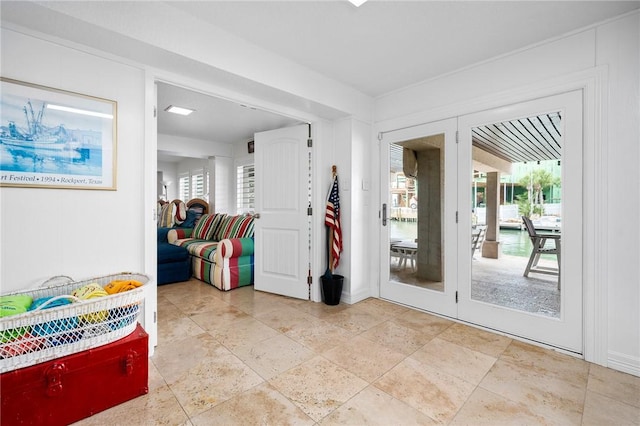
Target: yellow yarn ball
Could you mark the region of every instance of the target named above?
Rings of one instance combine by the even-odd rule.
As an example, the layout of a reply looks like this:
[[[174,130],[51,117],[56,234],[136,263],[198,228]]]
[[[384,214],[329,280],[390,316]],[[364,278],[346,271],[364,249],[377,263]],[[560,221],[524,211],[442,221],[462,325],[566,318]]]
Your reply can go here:
[[[101,297],[108,296],[108,294],[98,283],[90,283],[74,291],[72,294],[80,299],[85,300]],[[89,323],[97,323],[105,321],[108,316],[108,310],[82,315],[78,316],[82,322]]]

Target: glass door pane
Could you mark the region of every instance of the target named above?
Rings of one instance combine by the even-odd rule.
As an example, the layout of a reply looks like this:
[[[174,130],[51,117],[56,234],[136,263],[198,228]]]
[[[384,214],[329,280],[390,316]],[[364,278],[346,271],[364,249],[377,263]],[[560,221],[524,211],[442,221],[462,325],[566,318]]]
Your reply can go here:
[[[472,269],[471,296],[472,300],[559,319],[561,312],[561,297],[559,275],[561,255],[556,246],[561,246],[562,206],[561,188],[562,146],[562,121],[560,112],[554,111],[534,116],[474,127],[472,131],[473,169],[471,186],[472,218]],[[523,222],[523,216],[531,219],[536,237],[531,237]]]
[[[381,146],[381,225],[380,238],[383,250],[380,265],[380,296],[385,299],[455,318],[457,312],[456,297],[457,270],[456,263],[458,250],[456,214],[457,192],[456,126],[458,121],[454,118],[389,132],[384,137]]]
[[[442,203],[444,191],[443,167],[444,151],[444,135],[440,134],[414,140],[393,143],[389,145],[390,166],[389,181],[389,199],[390,213],[389,234],[390,251],[389,274],[391,280],[410,285],[443,292],[443,268]]]

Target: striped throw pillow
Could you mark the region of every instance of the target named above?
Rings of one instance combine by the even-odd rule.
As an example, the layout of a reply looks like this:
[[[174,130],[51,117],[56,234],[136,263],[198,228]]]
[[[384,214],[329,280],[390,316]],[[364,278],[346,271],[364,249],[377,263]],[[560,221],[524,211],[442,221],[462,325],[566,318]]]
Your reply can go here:
[[[216,219],[213,225],[210,239],[215,240],[213,241],[218,241],[220,240],[216,237],[219,233],[221,228],[231,216],[230,216],[226,214],[216,214]]]
[[[227,215],[226,215],[216,228],[215,232],[213,233],[213,237],[212,239],[216,241],[220,241],[224,238],[223,236],[225,231],[229,225],[229,223],[232,223],[237,216]]]
[[[218,213],[219,214],[206,214],[202,216],[196,225],[194,229],[194,238],[201,239],[210,240],[212,239],[217,241],[214,237],[216,234],[217,230],[221,224],[227,217],[227,215]]]
[[[183,223],[186,219],[187,215],[186,212],[186,206],[184,202],[180,202],[176,205],[174,222],[179,225]]]
[[[158,221],[158,227],[172,227],[174,224],[174,203],[165,203],[161,208]]]
[[[208,235],[210,234],[211,229],[211,225],[215,219],[215,215],[204,214],[200,219],[196,225],[193,232],[193,237],[197,239],[208,239]]]
[[[254,218],[251,216],[234,216],[226,225],[226,226],[219,234],[221,238],[219,240],[230,238],[241,238],[245,237],[248,238],[253,237],[254,223]]]

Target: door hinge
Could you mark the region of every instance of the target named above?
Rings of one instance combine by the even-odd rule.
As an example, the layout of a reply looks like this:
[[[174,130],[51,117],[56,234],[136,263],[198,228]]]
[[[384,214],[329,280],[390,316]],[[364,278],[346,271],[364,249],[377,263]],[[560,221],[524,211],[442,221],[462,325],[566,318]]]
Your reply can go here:
[[[312,148],[313,141],[312,138],[308,138],[307,140],[307,144],[308,148]]]
[[[308,216],[312,216],[313,212],[312,214],[312,207],[308,207],[307,210],[307,214]]]
[[[309,271],[309,274],[307,278],[307,284],[310,285],[312,284],[312,277]]]
[[[456,130],[456,136],[455,134],[456,144],[460,143],[459,142],[459,132],[460,131]]]
[[[157,311],[154,311],[153,322],[156,323],[157,323]]]
[[[458,291],[456,291],[455,294],[455,303],[458,303]]]
[[[455,222],[458,223],[458,217],[459,219],[458,211],[456,211],[455,216]]]
[[[158,108],[154,107],[153,112],[153,117],[156,118],[157,118],[157,109]]]

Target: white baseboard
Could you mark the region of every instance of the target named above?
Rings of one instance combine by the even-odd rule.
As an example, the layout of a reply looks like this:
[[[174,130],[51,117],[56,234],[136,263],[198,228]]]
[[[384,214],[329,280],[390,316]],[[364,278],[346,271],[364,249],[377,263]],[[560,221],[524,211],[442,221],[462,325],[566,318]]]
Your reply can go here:
[[[370,290],[366,288],[354,294],[347,295],[343,292],[342,296],[341,297],[341,302],[348,304],[354,304],[370,297],[369,291],[367,290]]]
[[[608,353],[608,367],[613,369],[634,375],[640,377],[640,358],[631,356],[616,352],[610,351]]]

